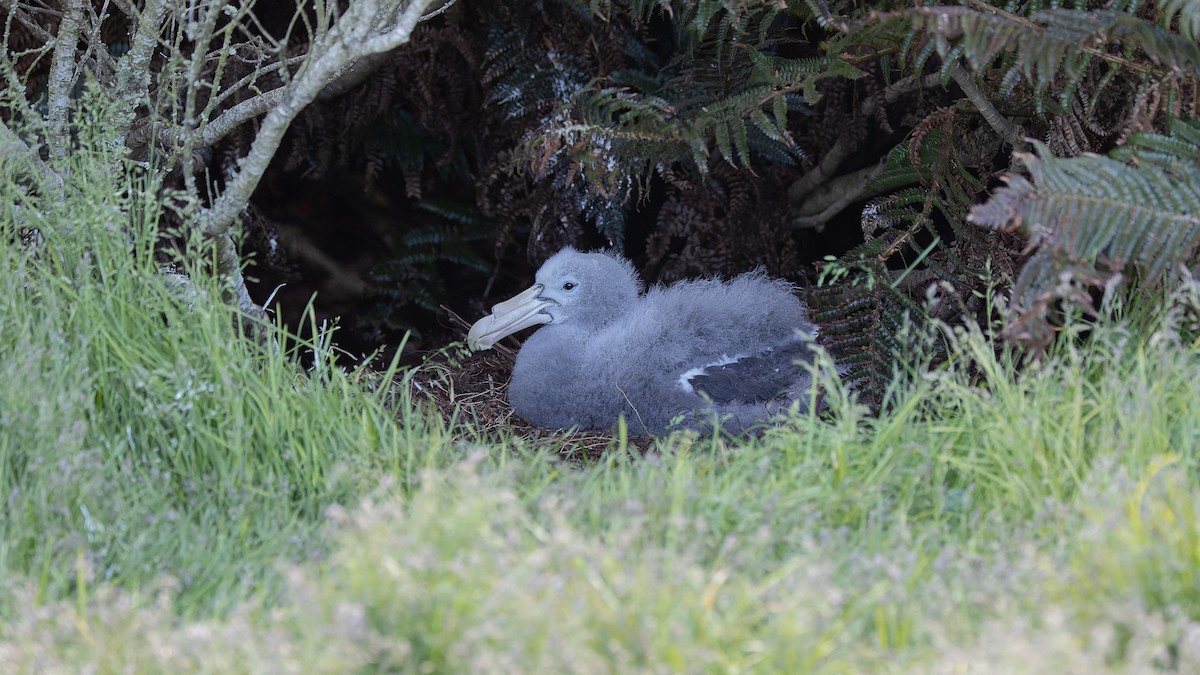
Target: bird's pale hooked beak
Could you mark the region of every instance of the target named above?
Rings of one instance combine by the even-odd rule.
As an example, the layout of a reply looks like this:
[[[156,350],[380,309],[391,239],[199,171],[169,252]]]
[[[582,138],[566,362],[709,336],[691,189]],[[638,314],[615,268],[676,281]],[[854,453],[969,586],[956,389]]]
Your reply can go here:
[[[512,298],[493,306],[492,313],[482,318],[473,325],[468,333],[467,344],[472,351],[488,349],[501,339],[524,328],[550,322],[552,318],[541,310],[554,303],[550,300],[539,297],[544,287],[540,284],[536,284]]]

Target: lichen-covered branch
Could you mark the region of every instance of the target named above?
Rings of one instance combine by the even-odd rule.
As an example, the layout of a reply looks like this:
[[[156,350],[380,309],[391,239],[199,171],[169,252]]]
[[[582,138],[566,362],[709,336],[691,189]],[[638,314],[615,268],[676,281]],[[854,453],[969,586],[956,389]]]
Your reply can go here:
[[[235,243],[229,231],[211,236],[215,247],[217,270],[221,277],[225,281],[230,298],[250,320],[262,320],[266,315],[264,309],[253,300],[246,285],[244,276],[242,272],[242,261]]]
[[[70,179],[55,160],[70,153],[73,141],[72,100],[85,60],[96,64],[97,83],[117,113],[104,118],[101,138],[120,156],[142,161],[160,177],[177,168],[191,205],[188,221],[213,245],[215,267],[226,283],[230,298],[247,316],[261,318],[262,310],[249,296],[231,226],[237,221],[295,117],[315,98],[335,96],[362,82],[385,58],[386,53],[407,42],[420,19],[444,11],[454,0],[359,0],[346,4],[319,0],[298,10],[284,37],[267,34],[253,13],[254,3],[199,0],[183,4],[168,0],[109,0],[94,6],[87,0],[64,0],[45,10],[58,16],[55,36],[15,0],[3,0],[5,37],[15,22],[31,35],[42,34],[44,47],[3,53],[3,71],[13,93],[25,88],[18,60],[41,50],[48,55],[44,136],[52,160],[42,161],[37,149],[0,122],[0,152],[11,158],[9,166],[34,178],[43,190],[68,188]],[[256,117],[262,119],[246,157],[216,195],[200,183],[202,164],[197,154]],[[130,21],[128,52],[113,60],[99,31],[111,10]],[[249,75],[243,70],[228,78],[226,68],[234,57],[254,66]],[[302,31],[305,47],[297,55],[293,31]],[[38,115],[33,106],[21,115]],[[427,15],[429,6],[441,8]]]
[[[101,37],[101,27],[104,19],[108,14],[110,0],[102,0],[98,9],[91,3],[85,3],[84,7],[89,26],[86,32],[80,32],[84,42],[85,50],[83,55],[76,60],[81,68],[85,66],[89,68],[96,80],[105,85],[111,84],[113,75],[115,71],[115,61],[109,52]]]
[[[281,103],[287,92],[287,87],[280,87],[241,102],[231,107],[206,125],[198,135],[196,141],[198,147],[210,146],[216,143],[248,121],[266,113]]]
[[[66,0],[64,4],[51,61],[48,85],[48,107],[47,120],[49,124],[47,143],[53,156],[60,157],[67,155],[71,138],[68,116],[72,91],[76,83],[77,65],[76,54],[83,21],[83,0]]]
[[[363,82],[385,62],[388,56],[387,50],[365,56],[341,71],[337,77],[323,88],[318,95],[318,99],[330,99],[347,92]]]
[[[197,7],[195,12],[203,14],[199,21],[190,22],[185,28],[197,45],[187,63],[187,89],[184,102],[183,118],[180,122],[179,144],[175,151],[175,156],[182,168],[182,174],[187,192],[198,200],[199,194],[195,180],[195,169],[194,165],[195,133],[201,123],[197,116],[197,110],[200,106],[201,83],[206,61],[206,50],[201,47],[207,45],[212,41],[218,18],[222,12],[222,3],[208,2],[203,8]]]
[[[228,99],[247,88],[252,86],[266,76],[282,69],[281,78],[286,80],[286,69],[301,64],[307,58],[307,54],[300,54],[261,66],[228,87],[222,87],[221,92],[216,92],[210,102],[210,107],[215,110]],[[268,94],[271,92],[261,92],[259,95]]]
[[[146,0],[141,12],[137,15],[137,25],[132,35],[129,50],[117,64],[116,77],[117,123],[113,134],[124,139],[133,125],[136,107],[146,100],[151,81],[151,62],[166,17],[168,0]]]
[[[32,20],[25,9],[12,0],[0,0],[0,7],[5,11],[6,17],[6,23],[15,19],[21,26],[25,30],[49,44],[53,42],[54,36],[48,32],[40,25],[36,21]],[[8,27],[6,24],[6,31]]]

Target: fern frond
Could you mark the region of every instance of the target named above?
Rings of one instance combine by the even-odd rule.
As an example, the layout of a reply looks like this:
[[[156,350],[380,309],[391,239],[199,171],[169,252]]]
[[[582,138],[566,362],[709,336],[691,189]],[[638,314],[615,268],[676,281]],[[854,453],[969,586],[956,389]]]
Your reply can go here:
[[[648,22],[655,13],[669,11],[671,4],[671,0],[628,0],[620,3],[623,9],[629,13],[634,19],[640,22]],[[590,0],[589,8],[592,14],[606,21],[614,14],[614,0]]]
[[[511,120],[545,113],[568,102],[576,91],[584,87],[592,78],[573,61],[554,63],[544,58],[544,55],[525,49],[524,36],[517,29],[497,30],[488,33],[489,48],[485,55],[484,82],[490,86],[486,103],[501,109],[505,118]]]
[[[907,140],[893,147],[886,156],[883,169],[872,179],[870,186],[871,192],[882,192],[917,183],[920,176],[910,160],[909,149],[909,143]]]
[[[790,139],[770,134],[763,126],[756,123],[749,128],[748,143],[753,155],[767,162],[792,167],[798,166],[805,155]]]
[[[1039,156],[1025,155],[1021,157],[1030,172],[1030,180],[1016,174],[1005,177],[1008,186],[997,191],[990,201],[971,210],[969,221],[996,229],[1019,230],[1028,237],[1040,239],[1041,245],[1080,263],[1094,264],[1102,255],[1118,267],[1128,263],[1135,266],[1150,280],[1160,279],[1175,265],[1189,259],[1200,245],[1200,171],[1175,172],[1153,162],[1135,166],[1107,157],[1089,156],[1066,159],[1053,158],[1045,147],[1039,147]]]
[[[1158,8],[1162,15],[1161,24],[1164,29],[1170,30],[1173,26],[1183,37],[1193,40],[1200,40],[1200,5],[1193,0],[1159,0]]]
[[[898,361],[896,357],[906,351],[898,337],[904,329],[906,313],[911,316],[911,305],[882,278],[888,273],[876,264],[868,263],[850,271],[850,278],[836,284],[817,288],[810,295],[814,323],[820,326],[820,341],[835,357],[844,370],[842,379],[859,392],[862,401],[876,408],[880,406],[886,388],[894,376]]]
[[[890,150],[885,160],[884,167],[872,181],[870,185],[872,191],[878,193],[921,182],[924,178],[929,176],[938,164],[944,164],[946,157],[956,152],[950,136],[937,128],[917,136],[915,134]],[[915,154],[912,147],[913,142],[918,144]]]
[[[478,210],[469,205],[458,202],[443,200],[427,199],[418,203],[417,208],[439,216],[447,221],[461,226],[478,228],[483,219],[479,214]],[[463,238],[461,234],[453,239],[458,240]]]
[[[1118,42],[1125,41],[1142,49],[1150,58],[1174,71],[1186,71],[1195,72],[1200,69],[1200,45],[1194,36],[1194,29],[1189,24],[1188,29],[1193,35],[1182,35],[1176,34],[1136,17],[1116,12],[1095,12],[1101,19],[1102,27],[1098,35],[1108,42]],[[1191,12],[1197,12],[1192,18],[1200,16],[1200,11],[1193,8]]]
[[[969,222],[1003,231],[1019,231],[1036,244],[1039,250],[1021,272],[1011,301],[1021,338],[1042,345],[1048,333],[1047,309],[1055,298],[1088,305],[1090,298],[1077,290],[1078,284],[1103,284],[1116,273],[1129,268],[1147,285],[1163,281],[1181,264],[1193,262],[1200,250],[1200,122],[1173,122],[1169,136],[1149,134],[1133,135],[1130,145],[1109,157],[1090,155],[1065,159],[1052,157],[1046,147],[1037,145],[1037,154],[1019,154],[1030,177],[1014,174],[1004,177],[1007,186],[995,192],[989,201],[970,210]]]
[[[922,7],[892,16],[907,16],[914,30],[932,37],[913,58],[919,68],[933,47],[949,68],[961,56],[977,71],[983,71],[1004,62],[1007,68],[1002,87],[1011,86],[1019,77],[1032,84],[1039,107],[1043,95],[1053,86],[1059,89],[1065,107],[1080,79],[1095,59],[1106,59],[1127,68],[1146,72],[1144,67],[1114,53],[1113,47],[1140,48],[1151,60],[1174,72],[1200,70],[1200,46],[1190,34],[1176,34],[1133,15],[1113,10],[1049,9],[1031,12],[1027,18],[996,9],[991,11],[960,7]],[[1190,10],[1185,13],[1189,21],[1195,17]]]
[[[1195,166],[1200,165],[1200,120],[1189,121],[1173,119],[1168,123],[1168,135],[1145,132],[1132,134],[1128,140],[1128,145],[1117,149],[1111,154],[1114,158],[1132,162],[1150,161],[1162,166],[1183,172],[1194,170]]]
[[[731,37],[748,33],[757,18],[760,22],[764,13],[772,14],[778,11],[778,3],[767,0],[698,0],[690,3],[679,3],[683,12],[681,18],[694,33],[702,35],[715,29],[726,34],[721,37]]]

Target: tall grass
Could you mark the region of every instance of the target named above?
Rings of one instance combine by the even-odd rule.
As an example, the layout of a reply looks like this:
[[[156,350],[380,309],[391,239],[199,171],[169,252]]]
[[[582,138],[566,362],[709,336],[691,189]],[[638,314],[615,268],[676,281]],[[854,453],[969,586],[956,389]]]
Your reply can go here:
[[[19,241],[15,223],[36,227],[44,244],[0,246],[0,565],[0,672],[742,672],[1200,672],[1200,502],[1195,466],[1200,456],[1200,347],[1195,340],[1197,284],[1185,284],[1163,316],[1141,316],[1068,340],[1039,364],[1019,369],[979,331],[948,333],[954,358],[897,386],[887,412],[873,418],[829,375],[831,415],[799,415],[745,443],[680,435],[659,441],[645,457],[618,440],[601,460],[580,466],[517,436],[488,440],[422,411],[404,396],[389,409],[373,374],[340,369],[330,358],[328,333],[305,342],[276,328],[265,342],[245,337],[202,263],[188,267],[196,292],[181,294],[153,256],[159,200],[153,185],[102,170],[109,158],[81,148],[71,172],[73,191],[56,201],[8,177],[4,238]]]
[[[325,335],[304,343],[276,328],[272,341],[261,345],[238,334],[234,312],[220,301],[221,286],[204,271],[202,242],[188,242],[199,261],[187,266],[194,287],[182,292],[154,258],[161,199],[133,167],[123,176],[110,176],[108,158],[81,138],[81,149],[70,167],[71,189],[66,199],[46,198],[13,180],[3,191],[16,197],[5,215],[0,252],[0,490],[6,509],[0,528],[0,558],[8,569],[37,580],[40,598],[60,597],[85,583],[114,581],[135,586],[169,574],[179,581],[184,606],[200,611],[263,591],[278,559],[320,558],[325,548],[315,534],[325,506],[355,496],[385,474],[445,461],[451,445],[440,422],[405,409],[399,425],[377,397],[366,393],[361,374],[334,367]],[[34,230],[42,245],[17,245]],[[301,352],[314,367],[299,367]]]

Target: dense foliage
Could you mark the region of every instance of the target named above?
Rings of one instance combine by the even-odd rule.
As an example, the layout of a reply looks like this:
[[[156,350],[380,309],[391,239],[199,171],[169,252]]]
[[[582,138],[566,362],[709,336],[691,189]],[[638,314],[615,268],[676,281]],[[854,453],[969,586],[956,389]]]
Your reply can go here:
[[[527,271],[564,244],[624,248],[653,282],[764,266],[773,274],[824,282],[809,297],[829,345],[842,353],[866,394],[879,394],[896,352],[911,348],[900,335],[910,318],[981,319],[999,311],[1009,325],[1008,337],[1042,350],[1071,305],[1095,313],[1100,295],[1138,284],[1173,283],[1197,251],[1195,131],[1200,63],[1195,4],[1181,2],[963,3],[686,1],[598,2],[548,0],[539,3],[461,4],[418,31],[413,47],[392,55],[359,90],[309,110],[291,144],[286,165],[320,176],[337,166],[365,165],[371,177],[398,170],[411,206],[395,205],[405,227],[423,233],[423,249],[400,241],[369,278],[391,312],[403,309],[403,299],[443,302],[454,287],[426,279],[456,262],[492,275],[458,279],[476,293]],[[492,263],[478,244],[481,228],[491,229]]]
[[[1196,131],[1200,9],[1188,1],[957,2],[953,3],[727,0],[545,0],[534,3],[452,3],[417,28],[410,46],[370,58],[300,114],[252,207],[242,213],[246,252],[258,258],[259,296],[283,281],[295,315],[317,289],[320,315],[344,314],[361,350],[397,340],[404,330],[431,327],[443,303],[467,313],[526,278],[530,268],[564,245],[616,247],[631,255],[650,281],[739,272],[761,264],[772,274],[814,282],[810,299],[829,346],[840,352],[867,396],[878,395],[897,352],[912,349],[899,334],[913,318],[982,319],[999,310],[1013,339],[1041,350],[1052,340],[1065,308],[1097,312],[1096,300],[1130,284],[1172,284],[1196,253]],[[38,30],[55,30],[55,15],[19,9],[6,22],[12,82],[22,82],[31,101],[44,94],[47,75]],[[279,6],[246,23],[243,44],[280,61],[305,38]],[[93,49],[81,56],[102,79],[101,47],[117,58],[132,38],[129,18],[97,4],[92,11]],[[197,156],[215,177],[235,175],[255,139],[255,129],[243,126]],[[202,73],[259,87],[275,80],[243,57],[201,68]],[[214,115],[235,109],[250,93],[235,90],[205,103]],[[147,152],[145,134],[134,130],[126,140],[134,155]]]

